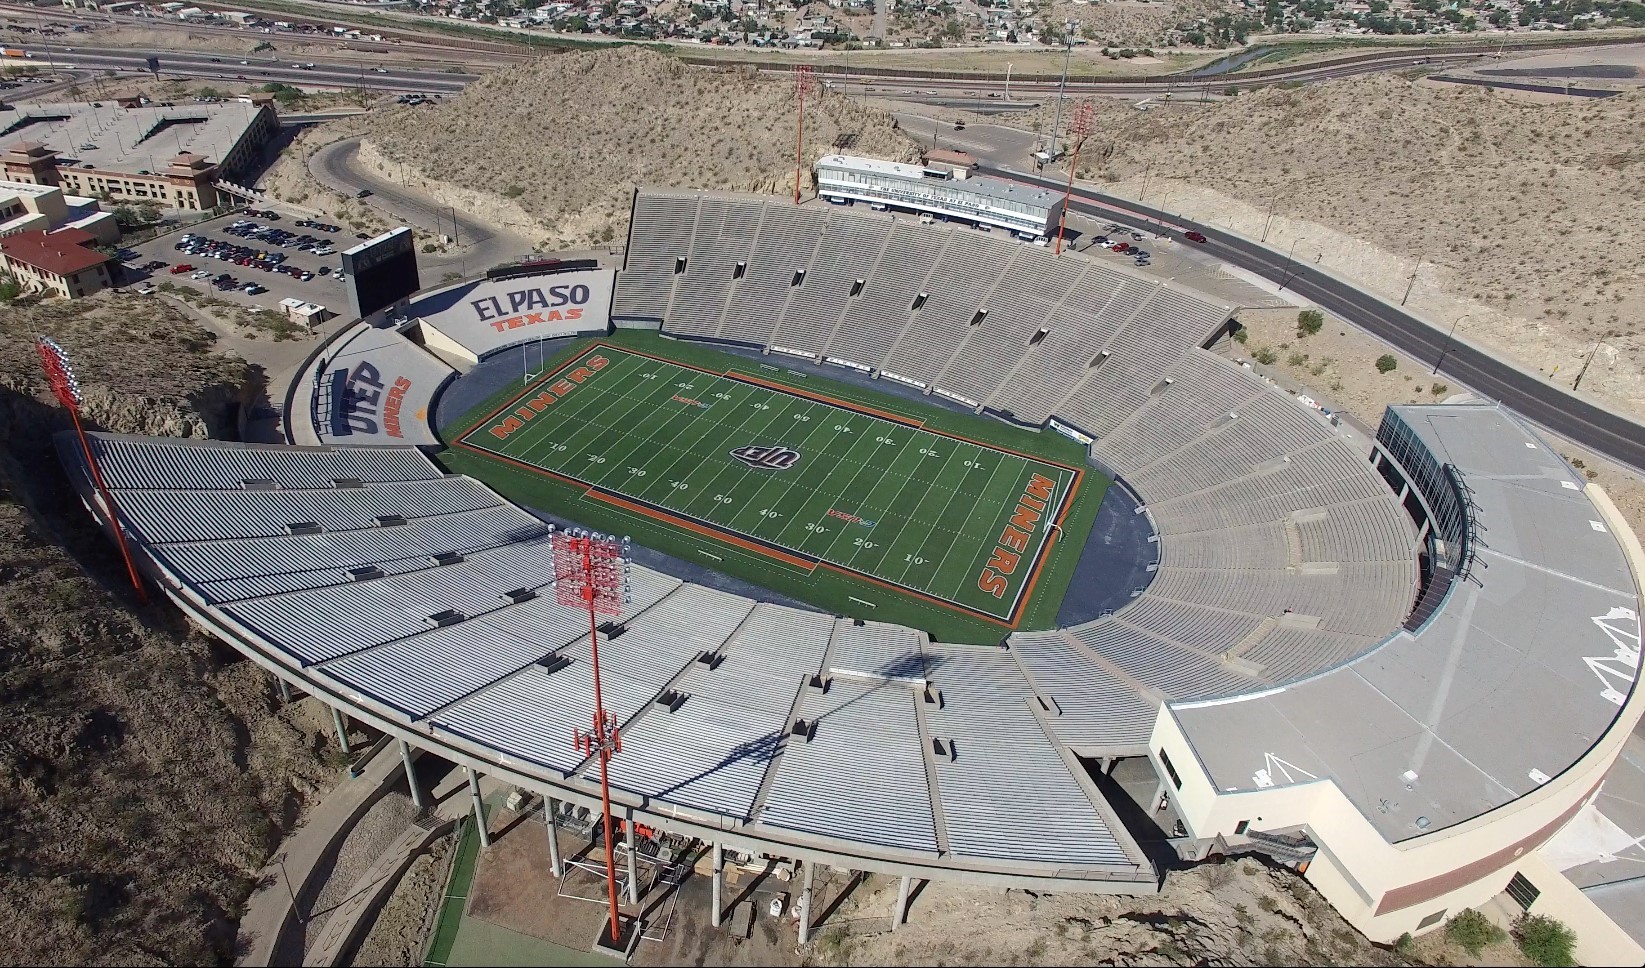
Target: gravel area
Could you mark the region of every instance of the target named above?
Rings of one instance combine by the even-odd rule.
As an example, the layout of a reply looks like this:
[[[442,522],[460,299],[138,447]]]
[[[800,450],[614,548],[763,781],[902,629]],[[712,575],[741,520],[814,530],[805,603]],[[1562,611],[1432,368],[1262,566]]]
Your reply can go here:
[[[428,936],[438,912],[438,906],[443,898],[454,848],[454,839],[447,837],[434,843],[426,853],[416,858],[377,914],[368,932],[349,962],[353,966],[415,966],[421,964]]]
[[[348,833],[338,851],[331,871],[313,906],[313,916],[306,926],[305,952],[314,939],[320,936],[332,909],[346,899],[352,887],[377,859],[403,832],[417,813],[408,796],[391,792],[371,806]]]

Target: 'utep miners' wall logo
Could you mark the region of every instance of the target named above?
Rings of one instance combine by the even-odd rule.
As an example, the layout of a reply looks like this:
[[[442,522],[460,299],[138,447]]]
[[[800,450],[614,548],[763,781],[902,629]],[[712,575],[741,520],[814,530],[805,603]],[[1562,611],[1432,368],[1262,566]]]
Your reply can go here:
[[[799,452],[788,447],[777,445],[748,445],[730,451],[731,456],[754,468],[783,470],[790,468],[798,462],[801,456]]]

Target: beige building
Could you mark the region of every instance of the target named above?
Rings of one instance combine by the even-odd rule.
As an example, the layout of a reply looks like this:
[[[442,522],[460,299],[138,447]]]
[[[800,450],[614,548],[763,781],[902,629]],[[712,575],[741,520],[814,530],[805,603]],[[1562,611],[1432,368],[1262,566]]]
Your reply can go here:
[[[0,181],[0,238],[29,230],[49,231],[67,227],[83,229],[95,236],[100,243],[118,242],[121,233],[114,214],[100,211],[97,200],[76,196],[67,196],[57,186],[8,181]]]
[[[93,248],[98,240],[90,233],[77,227],[53,231],[27,230],[0,239],[0,271],[13,277],[25,290],[49,293],[72,299],[91,294],[112,285],[112,258]]]
[[[271,105],[235,102],[146,105],[51,103],[18,105],[5,112],[0,143],[0,161],[7,181],[58,187],[71,194],[107,199],[115,203],[148,202],[183,210],[209,210],[227,202],[214,186],[220,180],[244,179],[254,172],[268,143],[278,131],[278,120]]]

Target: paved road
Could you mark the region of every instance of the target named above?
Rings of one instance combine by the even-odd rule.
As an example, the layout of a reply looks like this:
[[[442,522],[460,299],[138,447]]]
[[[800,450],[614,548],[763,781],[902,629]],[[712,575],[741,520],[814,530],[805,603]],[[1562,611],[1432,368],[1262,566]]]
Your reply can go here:
[[[349,88],[362,86],[371,90],[441,93],[457,93],[478,77],[475,73],[379,65],[383,72],[376,71],[370,63],[340,61],[316,62],[313,70],[292,66],[312,62],[300,56],[237,55],[233,53],[200,51],[157,51],[159,75],[219,79],[242,79],[265,82],[274,81],[296,85]],[[149,53],[122,48],[86,47],[51,47],[49,60],[39,45],[25,45],[25,49],[37,53],[28,63],[43,67],[106,70],[146,73]]]
[[[310,169],[320,183],[352,197],[363,189],[374,193],[365,201],[398,222],[449,235],[453,232],[454,214],[459,252],[445,258],[419,253],[419,261],[425,286],[439,282],[439,273],[453,271],[463,274],[529,254],[532,247],[528,240],[496,229],[471,214],[432,203],[423,195],[358,166],[359,139],[351,137],[320,148],[310,160]]]
[[[1305,265],[1299,265],[1256,241],[1125,200],[1075,186],[1074,209],[1139,228],[1160,224],[1179,231],[1195,229],[1207,236],[1206,252],[1283,286],[1431,367],[1440,360],[1439,372],[1561,436],[1638,471],[1645,472],[1645,426],[1572,394],[1566,387],[1502,361],[1466,343],[1449,340],[1446,333],[1379,298]],[[984,165],[980,171],[1062,190],[1064,182],[1010,169]]]

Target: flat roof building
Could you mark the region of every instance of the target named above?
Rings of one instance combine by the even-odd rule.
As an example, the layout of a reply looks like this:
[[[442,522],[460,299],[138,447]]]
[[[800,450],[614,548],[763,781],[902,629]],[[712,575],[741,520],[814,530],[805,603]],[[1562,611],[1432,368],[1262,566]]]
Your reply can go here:
[[[101,212],[95,199],[65,195],[59,187],[24,182],[0,181],[0,238],[30,230],[49,231],[66,227],[80,228],[92,233],[99,242],[112,243],[120,238],[119,226],[112,213]]]
[[[967,221],[986,228],[1001,228],[1029,238],[1048,236],[1060,218],[1064,200],[1063,194],[992,177],[971,175],[966,168],[928,167],[852,156],[832,155],[820,158],[815,167],[817,190],[822,197],[839,205],[859,201],[940,216],[945,219]]]
[[[93,197],[109,196],[120,201],[149,200],[168,207],[204,210],[221,204],[212,183],[221,178],[245,178],[260,161],[264,148],[279,128],[273,107],[234,101],[128,107],[74,103],[40,103],[0,109],[0,152],[7,180],[59,186],[70,192]]]

